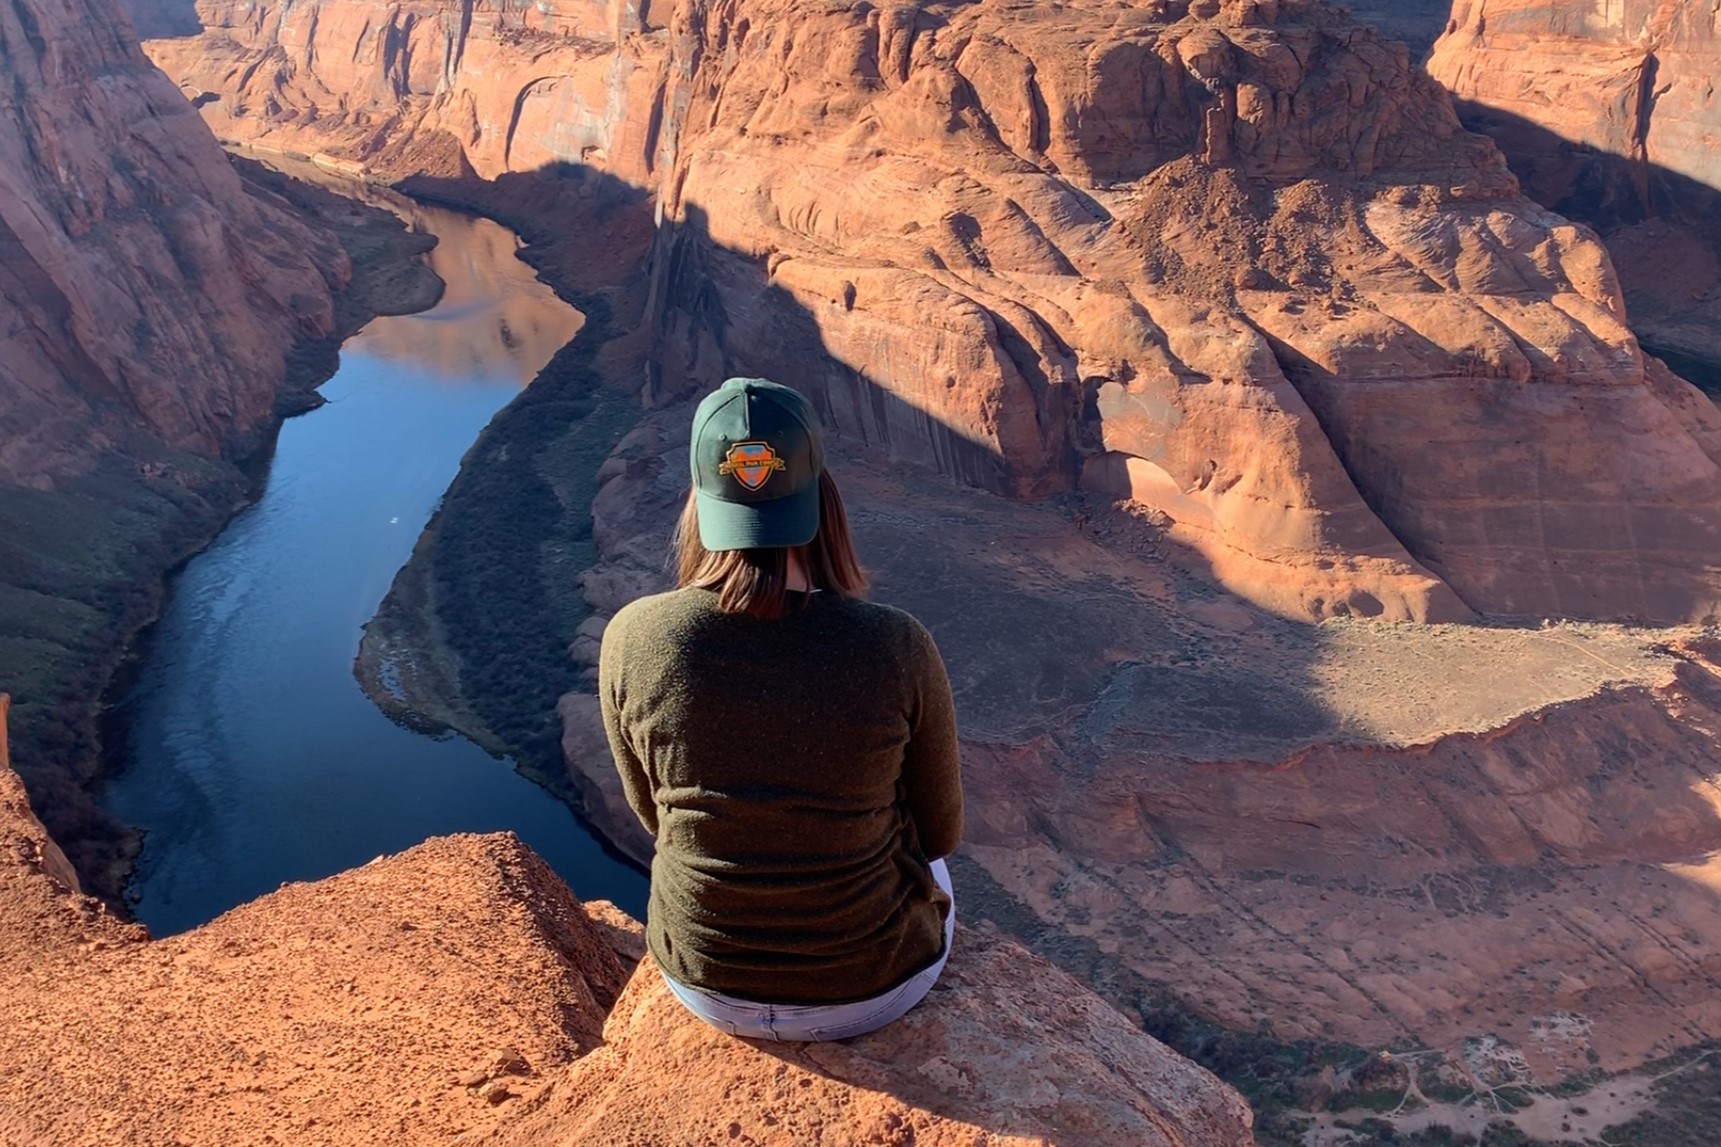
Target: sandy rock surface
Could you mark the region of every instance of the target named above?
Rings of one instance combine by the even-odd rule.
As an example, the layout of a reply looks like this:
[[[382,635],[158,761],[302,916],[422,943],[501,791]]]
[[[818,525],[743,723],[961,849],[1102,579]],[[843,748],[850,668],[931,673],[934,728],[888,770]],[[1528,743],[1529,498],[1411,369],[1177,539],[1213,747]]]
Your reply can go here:
[[[1249,1110],[1232,1090],[1143,1033],[1081,985],[1007,939],[958,926],[951,961],[931,995],[906,1017],[871,1035],[823,1046],[742,1041],[690,1020],[648,959],[640,966],[605,1027],[605,1045],[577,1062],[491,1136],[469,1141],[505,1147],[597,1143],[912,1144],[922,1147],[1011,1147],[1047,1144],[1148,1147],[1244,1147],[1252,1142]]]
[[[1721,600],[1713,556],[1721,541],[1721,422],[1682,383],[1644,362],[1609,258],[1590,234],[1526,201],[1492,145],[1461,130],[1446,94],[1394,43],[1319,0],[1085,0],[1067,5],[787,3],[781,0],[474,8],[457,26],[425,4],[357,5],[337,0],[272,7],[203,0],[203,36],[150,45],[222,137],[311,152],[387,175],[591,171],[653,190],[658,227],[643,325],[653,333],[648,395],[667,403],[737,372],[789,376],[813,393],[830,428],[977,487],[1031,499],[1076,489],[1136,500],[1163,515],[1190,561],[1251,601],[1290,616],[1455,620],[1483,613],[1683,621],[1706,618]]]
[[[1528,0],[1455,0],[1450,26],[1429,63],[1431,72],[1454,92],[1465,122],[1497,139],[1530,194],[1545,205],[1600,228],[1618,265],[1635,325],[1649,343],[1707,362],[1712,382],[1721,386],[1721,241],[1714,224],[1721,207],[1721,102],[1714,97],[1714,80],[1721,67],[1721,24],[1710,0],[1621,0],[1606,4]]]
[[[732,1039],[690,1018],[668,994],[642,949],[639,925],[605,902],[583,908],[544,864],[511,835],[445,837],[314,884],[289,885],[187,934],[155,941],[79,894],[62,857],[34,818],[5,756],[5,697],[0,695],[0,1024],[0,1144],[94,1144],[681,1143],[732,1140],[769,1144],[821,1142],[1152,1144],[1161,1147],[1246,1147],[1251,1113],[1235,1092],[1154,1041],[1074,981],[1007,941],[967,930],[937,993],[905,1022],[844,1047],[788,1051]]]
[[[297,337],[329,334],[335,327],[329,288],[345,283],[346,258],[332,239],[249,195],[195,112],[140,51],[129,26],[109,0],[21,0],[0,15],[0,60],[5,60],[6,92],[0,96],[0,313],[0,484],[52,489],[56,478],[87,471],[102,456],[129,448],[145,464],[149,441],[209,456],[232,446],[271,414],[287,351]]]

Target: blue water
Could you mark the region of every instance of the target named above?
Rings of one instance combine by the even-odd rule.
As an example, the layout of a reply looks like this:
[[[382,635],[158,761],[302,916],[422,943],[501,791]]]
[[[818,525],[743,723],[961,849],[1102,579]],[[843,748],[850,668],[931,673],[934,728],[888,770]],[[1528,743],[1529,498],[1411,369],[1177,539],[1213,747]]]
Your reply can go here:
[[[492,223],[421,209],[413,221],[442,239],[432,263],[450,285],[444,303],[424,315],[377,320],[345,345],[338,373],[321,390],[329,404],[284,425],[263,495],[178,575],[135,682],[117,713],[124,734],[106,800],[110,812],[147,833],[131,889],[137,917],[158,936],[183,931],[286,882],[321,878],[444,833],[512,830],[548,861],[582,899],[609,898],[635,914],[643,913],[646,878],[609,856],[564,804],[460,736],[424,736],[391,723],[362,693],[351,671],[361,634],[480,429],[575,331],[580,320],[513,257],[514,237]]]

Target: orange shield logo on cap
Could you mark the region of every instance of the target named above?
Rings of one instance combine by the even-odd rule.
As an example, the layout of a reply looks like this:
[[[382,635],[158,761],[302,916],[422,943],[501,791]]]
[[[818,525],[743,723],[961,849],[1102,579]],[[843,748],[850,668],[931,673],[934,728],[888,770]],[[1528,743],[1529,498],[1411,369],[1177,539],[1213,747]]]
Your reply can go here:
[[[726,455],[726,459],[719,467],[719,473],[726,476],[731,475],[746,488],[753,491],[760,489],[774,472],[786,469],[786,464],[768,443],[761,441],[748,441],[733,443]]]

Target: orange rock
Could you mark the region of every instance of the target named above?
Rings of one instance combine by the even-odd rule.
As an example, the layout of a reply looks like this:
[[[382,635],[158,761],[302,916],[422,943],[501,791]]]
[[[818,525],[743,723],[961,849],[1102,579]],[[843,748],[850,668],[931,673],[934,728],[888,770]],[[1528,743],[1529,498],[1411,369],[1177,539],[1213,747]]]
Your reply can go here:
[[[245,3],[238,0],[204,0],[196,6],[203,35],[150,41],[148,52],[197,104],[218,138],[311,155],[359,171],[376,167],[402,174],[425,173],[424,152],[451,141],[464,167],[488,179],[506,171],[532,171],[552,162],[594,163],[643,177],[649,174],[656,141],[652,107],[662,86],[667,40],[659,10],[671,7],[667,0],[557,0],[525,7],[480,0],[449,20],[446,6],[431,0],[397,0],[379,7],[344,3]]]
[[[1239,593],[1288,616],[1450,620],[1480,612],[1679,621],[1709,617],[1721,603],[1721,476],[1690,392],[1646,372],[1611,264],[1593,237],[1523,200],[1494,147],[1461,129],[1445,95],[1407,55],[1325,4],[1155,0],[1020,7],[1000,3],[828,6],[756,0],[631,6],[570,2],[530,11],[476,5],[456,29],[410,3],[374,8],[322,0],[273,9],[203,0],[204,36],[150,45],[223,137],[331,154],[385,174],[491,175],[579,163],[655,189],[659,226],[643,328],[653,332],[648,397],[666,403],[740,372],[787,378],[812,392],[830,429],[974,486],[1029,499],[1079,488],[1151,506],[1196,565]]]
[[[207,130],[160,72],[139,51],[126,22],[106,0],[53,4],[23,0],[0,25],[0,58],[5,58],[9,100],[0,119],[0,314],[0,483],[47,488],[144,436],[181,449],[217,457],[270,417],[288,350],[299,337],[327,335],[335,329],[329,286],[345,283],[346,258],[330,239],[248,194]]]
[[[1248,1109],[1231,1089],[1153,1040],[1078,983],[1010,941],[959,926],[950,962],[930,997],[904,1018],[871,1035],[825,1045],[775,1044],[734,1039],[692,1018],[669,993],[649,958],[636,971],[605,1027],[605,1045],[564,1071],[528,1110],[472,1143],[499,1147],[607,1142],[622,1144],[737,1142],[787,1146],[822,1142],[912,1144],[922,1147],[1024,1147],[1051,1142],[1152,1147],[1242,1147],[1253,1142]]]

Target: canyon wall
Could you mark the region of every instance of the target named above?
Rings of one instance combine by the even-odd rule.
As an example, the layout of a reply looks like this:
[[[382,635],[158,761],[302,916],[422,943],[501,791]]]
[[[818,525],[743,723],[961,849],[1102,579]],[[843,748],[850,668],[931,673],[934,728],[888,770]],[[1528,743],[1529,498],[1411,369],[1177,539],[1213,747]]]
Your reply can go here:
[[[0,303],[8,319],[0,329],[0,361],[7,368],[0,410],[0,484],[50,488],[59,476],[87,472],[103,454],[137,448],[136,431],[167,448],[215,457],[255,429],[272,411],[287,352],[297,339],[333,333],[332,288],[346,281],[344,258],[333,241],[250,196],[194,111],[140,51],[127,22],[102,0],[24,0],[0,14],[0,61],[11,83],[0,97]]]
[[[662,15],[670,0],[557,0],[531,5],[484,0],[455,4],[424,0],[379,5],[268,0],[204,0],[195,7],[202,35],[151,41],[148,51],[200,110],[219,139],[308,154],[330,153],[361,169],[400,175],[471,172],[485,178],[562,162],[592,163],[642,181],[653,174],[668,54]]]
[[[789,1146],[812,1142],[1043,1143],[1079,1127],[1082,1144],[1160,1147],[1248,1147],[1251,1114],[1237,1093],[1148,1037],[1080,985],[1007,940],[961,928],[940,989],[906,1018],[877,1033],[838,1045],[770,1050],[707,1028],[675,1003],[643,949],[642,928],[608,904],[584,905],[513,835],[442,837],[316,884],[291,884],[191,932],[156,942],[82,895],[6,762],[5,695],[0,695],[0,1041],[0,1142],[75,1145],[301,1142],[347,1145],[726,1141]]]
[[[1618,265],[1635,326],[1656,348],[1699,360],[1721,386],[1721,205],[1721,99],[1716,98],[1715,77],[1721,70],[1721,16],[1709,0],[1612,0],[1606,3],[1539,0],[1456,0],[1449,27],[1428,67],[1453,92],[1465,123],[1496,138],[1534,199],[1601,230]]]
[[[1494,147],[1461,129],[1444,94],[1395,46],[1318,0],[1162,0],[1038,9],[986,4],[793,5],[765,0],[512,8],[352,7],[340,0],[275,8],[203,0],[203,36],[151,44],[221,137],[310,152],[379,175],[531,172],[573,164],[655,189],[660,231],[652,252],[650,400],[665,403],[739,371],[782,376],[811,391],[829,427],[971,485],[1030,499],[1078,489],[1139,502],[1168,517],[1183,553],[1226,585],[1290,616],[1455,619],[1485,613],[1681,620],[1711,616],[1721,596],[1713,555],[1721,540],[1720,424],[1706,402],[1639,352],[1611,263],[1591,235],[1523,199]]]
[[[13,722],[30,755],[21,769],[44,817],[95,890],[112,895],[121,833],[92,803],[88,790],[99,769],[95,717],[100,697],[133,636],[158,607],[164,573],[207,539],[246,497],[248,478],[233,461],[257,447],[273,424],[294,348],[332,338],[343,321],[331,296],[350,281],[349,259],[330,231],[300,221],[282,202],[242,181],[193,109],[142,53],[130,25],[107,0],[19,0],[0,9],[0,675],[19,700]]]

